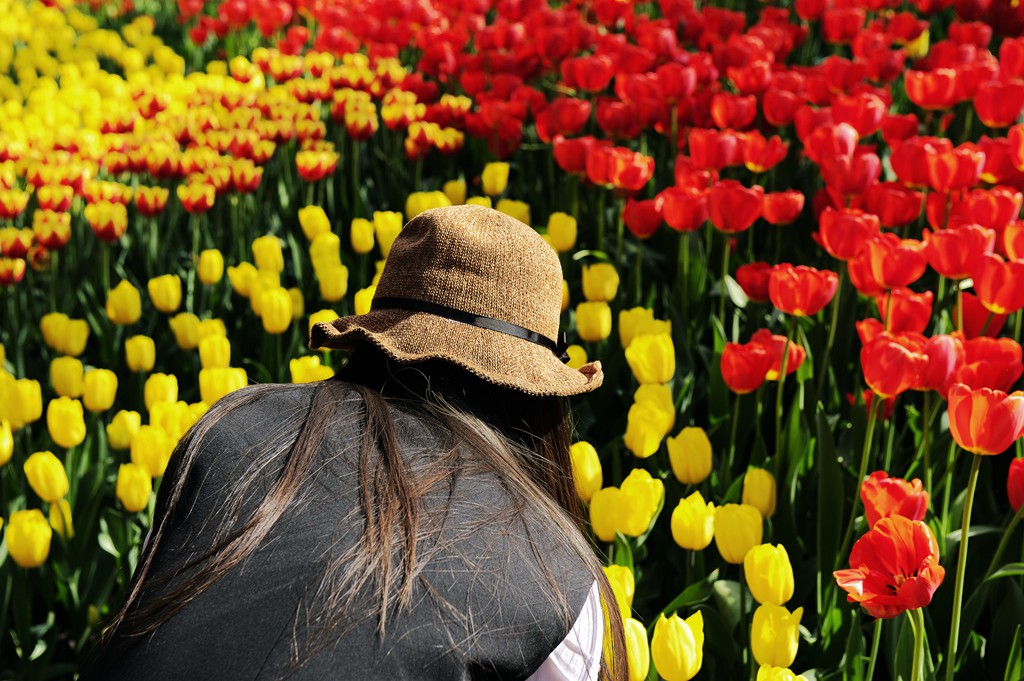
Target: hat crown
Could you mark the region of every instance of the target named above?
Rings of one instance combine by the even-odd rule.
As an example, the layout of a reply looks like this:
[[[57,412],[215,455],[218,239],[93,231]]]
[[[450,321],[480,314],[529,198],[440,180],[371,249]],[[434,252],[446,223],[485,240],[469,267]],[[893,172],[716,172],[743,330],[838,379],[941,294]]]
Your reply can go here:
[[[558,256],[537,232],[517,219],[486,207],[466,205],[437,208],[423,212],[407,223],[393,244],[376,289],[375,298],[391,297],[412,298],[515,324],[552,339],[557,338],[562,301],[562,272]]]

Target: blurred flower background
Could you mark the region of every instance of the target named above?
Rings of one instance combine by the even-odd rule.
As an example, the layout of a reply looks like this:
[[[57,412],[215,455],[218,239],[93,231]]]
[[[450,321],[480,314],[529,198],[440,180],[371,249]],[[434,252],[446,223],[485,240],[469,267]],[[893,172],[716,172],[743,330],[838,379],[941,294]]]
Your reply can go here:
[[[1019,523],[1024,505],[1022,326],[1024,302],[1024,9],[1013,0],[880,0],[700,3],[693,0],[214,0],[0,1],[0,596],[0,678],[73,678],[88,642],[121,599],[140,554],[162,476],[183,434],[219,398],[250,383],[328,380],[345,357],[305,347],[310,324],[371,309],[377,276],[404,221],[432,207],[463,203],[490,205],[535,227],[561,256],[570,365],[600,358],[607,374],[603,389],[576,400],[575,482],[626,626],[631,680],[1024,679],[1024,557]]]

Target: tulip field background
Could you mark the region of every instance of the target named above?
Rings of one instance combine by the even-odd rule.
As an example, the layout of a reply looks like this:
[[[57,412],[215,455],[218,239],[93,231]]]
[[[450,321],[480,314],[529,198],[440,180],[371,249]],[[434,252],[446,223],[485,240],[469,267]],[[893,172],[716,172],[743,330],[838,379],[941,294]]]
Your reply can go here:
[[[155,493],[176,442],[216,399],[249,383],[324,380],[344,358],[305,347],[309,324],[369,309],[376,275],[404,221],[427,208],[470,201],[491,205],[535,227],[561,255],[571,364],[600,359],[605,386],[574,401],[578,428],[573,464],[593,536],[627,620],[630,679],[711,680],[1024,679],[1024,477],[1021,330],[1024,317],[1024,7],[1008,0],[796,0],[792,3],[598,0],[199,0],[0,1],[0,679],[74,679],[84,652],[121,600],[151,520]]]

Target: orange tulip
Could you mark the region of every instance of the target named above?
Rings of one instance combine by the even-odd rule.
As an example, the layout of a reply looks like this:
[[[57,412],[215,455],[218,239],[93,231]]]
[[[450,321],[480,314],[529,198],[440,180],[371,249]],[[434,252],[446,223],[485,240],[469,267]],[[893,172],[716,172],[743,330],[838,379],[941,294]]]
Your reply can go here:
[[[1024,262],[1012,261],[1004,261],[1000,256],[989,254],[983,257],[974,275],[974,287],[981,304],[993,314],[1007,314],[1024,308],[1024,288],[1020,284],[1024,275]]]
[[[996,235],[994,231],[975,224],[970,224],[954,228],[924,233],[924,253],[929,264],[941,275],[953,279],[963,279],[971,275],[981,263],[984,255],[992,253],[995,243]]]
[[[957,444],[966,451],[982,455],[999,454],[1007,449],[1024,434],[1024,393],[1018,391],[1008,394],[1002,391],[985,388],[974,390],[963,384],[957,383],[949,391],[948,415],[950,431]]]
[[[889,289],[908,286],[922,276],[927,266],[924,254],[924,243],[909,239],[902,239],[891,233],[885,233],[866,240],[863,248],[851,262],[849,271],[852,283],[862,294],[869,295]]]
[[[815,314],[831,301],[837,291],[838,281],[837,273],[827,270],[820,270],[802,265],[795,267],[789,264],[775,265],[769,280],[769,296],[774,306],[785,313],[797,316],[809,316]]]
[[[883,332],[864,345],[861,351],[861,363],[866,383],[874,392],[883,397],[888,398],[902,393],[916,385],[928,363],[928,359],[919,346],[911,342],[905,335]]]

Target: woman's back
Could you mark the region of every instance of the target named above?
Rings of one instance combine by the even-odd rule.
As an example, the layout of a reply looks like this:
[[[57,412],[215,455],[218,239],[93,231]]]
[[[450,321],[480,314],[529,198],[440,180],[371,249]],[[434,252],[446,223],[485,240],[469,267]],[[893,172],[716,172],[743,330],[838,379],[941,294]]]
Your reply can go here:
[[[225,413],[203,437],[155,554],[139,600],[150,602],[207,569],[204,561],[193,560],[242,527],[274,489],[316,396],[317,409],[330,409],[326,428],[295,497],[253,552],[198,594],[150,635],[82,678],[123,679],[277,679],[293,672],[293,679],[428,679],[527,678],[562,641],[584,604],[594,580],[591,570],[564,542],[546,513],[517,503],[506,482],[475,460],[471,451],[453,451],[451,437],[436,419],[400,399],[387,400],[409,481],[422,493],[418,506],[417,569],[405,609],[395,601],[388,607],[383,637],[379,635],[381,584],[370,574],[346,603],[338,596],[353,584],[353,575],[330,569],[353,555],[367,522],[360,510],[361,475],[377,476],[382,461],[361,460],[367,421],[363,393],[352,383],[338,379],[306,386],[267,386],[247,390],[238,407]],[[395,579],[401,578],[405,552],[392,550]],[[236,509],[230,508],[232,493],[244,481],[246,491]],[[168,485],[178,470],[173,461],[163,485]]]

